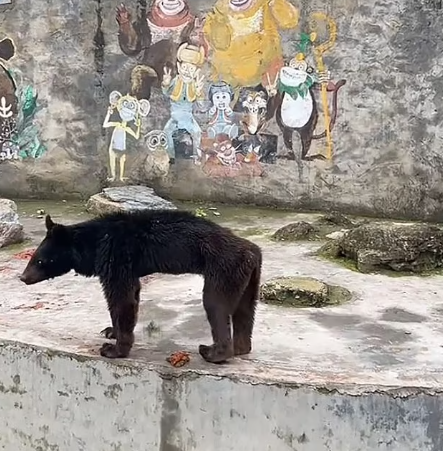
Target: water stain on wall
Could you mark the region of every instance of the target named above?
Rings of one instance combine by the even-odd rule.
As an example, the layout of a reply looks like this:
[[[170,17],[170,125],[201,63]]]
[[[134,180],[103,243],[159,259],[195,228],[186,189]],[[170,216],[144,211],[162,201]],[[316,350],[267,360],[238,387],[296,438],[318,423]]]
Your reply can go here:
[[[170,114],[164,118],[163,130],[167,143],[166,149],[172,165],[178,159],[191,159],[209,177],[261,177],[280,158],[294,159],[306,161],[332,159],[332,133],[338,114],[338,94],[346,80],[332,81],[331,74],[323,59],[333,47],[337,38],[337,27],[334,20],[322,12],[315,12],[303,20],[303,30],[299,28],[300,10],[288,0],[217,0],[209,13],[204,17],[193,14],[186,0],[138,0],[135,14],[123,4],[117,8],[118,40],[121,51],[135,61],[130,76],[130,95],[141,101],[161,96],[169,102]],[[325,140],[325,151],[311,154],[312,141]],[[290,51],[283,43],[282,33],[287,35],[292,44]],[[294,136],[299,138],[299,146],[294,141]]]
[[[27,84],[23,76],[19,70],[8,67],[7,64],[12,60],[16,53],[14,42],[9,38],[5,38],[0,41],[0,162],[30,158],[38,158],[46,152],[46,146],[40,142],[38,127],[34,124],[35,115],[38,110],[37,93],[33,87]]]

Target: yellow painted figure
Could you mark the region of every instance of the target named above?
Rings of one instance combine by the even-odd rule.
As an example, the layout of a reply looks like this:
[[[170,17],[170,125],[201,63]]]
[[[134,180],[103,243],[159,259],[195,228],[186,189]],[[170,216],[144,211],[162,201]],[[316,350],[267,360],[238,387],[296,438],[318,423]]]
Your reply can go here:
[[[120,168],[119,181],[125,181],[124,176],[127,146],[126,141],[126,134],[133,136],[137,140],[139,139],[141,126],[141,117],[145,117],[149,114],[150,108],[150,104],[148,100],[142,99],[140,100],[128,94],[123,96],[119,91],[112,91],[109,97],[110,103],[103,125],[104,128],[114,128],[109,147],[110,168],[111,176],[108,181],[115,181],[116,177],[116,163],[119,156]],[[120,120],[114,121],[110,121],[111,116],[115,110],[118,114]],[[133,122],[135,130],[130,126]]]
[[[299,11],[287,0],[218,0],[213,11],[208,15],[204,29],[205,36],[212,49],[213,81],[222,80],[236,88],[240,86],[254,86],[262,83],[267,88],[270,80],[274,80],[283,64],[283,54],[280,35],[280,31],[294,28],[298,25]]]

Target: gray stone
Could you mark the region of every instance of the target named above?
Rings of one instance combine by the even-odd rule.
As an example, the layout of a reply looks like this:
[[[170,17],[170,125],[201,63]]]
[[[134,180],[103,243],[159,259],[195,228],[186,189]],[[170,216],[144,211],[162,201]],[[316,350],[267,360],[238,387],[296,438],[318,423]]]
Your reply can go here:
[[[443,267],[443,230],[436,226],[423,223],[410,224],[404,223],[377,223],[373,222],[350,230],[326,249],[324,246],[319,252],[324,254],[329,253],[333,257],[345,257],[355,262],[358,270],[362,272],[371,272],[376,270],[385,269],[396,271],[410,271],[420,273]]]
[[[323,225],[334,227],[335,226],[350,228],[354,227],[358,225],[346,216],[339,212],[330,212],[320,217],[314,224]]]
[[[307,222],[303,221],[292,223],[285,226],[276,231],[273,236],[273,239],[280,241],[299,241],[316,239],[317,229],[311,224]]]
[[[351,300],[351,293],[347,290],[341,287],[329,285],[314,278],[304,277],[279,277],[270,280],[261,286],[260,300],[265,303],[294,307],[319,307],[338,304]]]
[[[0,248],[6,247],[10,245],[20,243],[24,241],[24,233],[23,226],[20,222],[15,202],[8,199],[0,199]]]
[[[327,239],[334,240],[338,240],[342,238],[346,233],[349,230],[345,229],[342,229],[344,230],[335,231],[327,235],[326,236]]]
[[[125,186],[121,187],[106,188],[100,193],[93,195],[88,201],[86,207],[87,211],[96,214],[110,213],[120,211],[150,210],[169,209],[176,209],[177,207],[172,203],[156,195],[152,188],[141,186]]]

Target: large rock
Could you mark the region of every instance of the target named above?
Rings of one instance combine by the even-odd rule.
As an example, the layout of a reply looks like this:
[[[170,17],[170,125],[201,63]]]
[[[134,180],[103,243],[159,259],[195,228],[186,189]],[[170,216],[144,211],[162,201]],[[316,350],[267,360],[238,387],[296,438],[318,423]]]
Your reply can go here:
[[[333,211],[321,216],[320,218],[316,220],[315,225],[321,225],[333,227],[352,228],[359,224],[357,224],[346,216],[339,212]]]
[[[15,202],[7,199],[0,199],[0,248],[2,248],[14,244],[20,243],[24,241],[24,232],[22,224],[20,223]]]
[[[260,297],[261,301],[268,304],[274,304],[283,306],[300,307],[321,307],[331,305],[336,305],[350,300],[352,296],[349,291],[341,287],[329,285],[314,278],[298,277],[278,277],[270,280],[262,285]]]
[[[420,223],[415,224],[397,223],[368,223],[348,231],[340,238],[332,243],[327,243],[319,252],[324,255],[328,255],[332,257],[345,257],[355,262],[358,270],[362,272],[371,272],[376,270],[385,269],[399,271],[423,272],[443,267],[443,230],[436,226]]]
[[[87,211],[96,214],[102,214],[120,211],[150,210],[169,209],[176,209],[177,207],[170,202],[156,195],[152,188],[141,186],[124,186],[122,187],[116,187],[106,188],[100,193],[93,195],[88,201],[86,207]]]
[[[301,221],[299,222],[291,223],[277,230],[273,235],[273,239],[280,241],[303,241],[310,240],[318,238],[317,233],[317,229],[311,224],[307,222]]]

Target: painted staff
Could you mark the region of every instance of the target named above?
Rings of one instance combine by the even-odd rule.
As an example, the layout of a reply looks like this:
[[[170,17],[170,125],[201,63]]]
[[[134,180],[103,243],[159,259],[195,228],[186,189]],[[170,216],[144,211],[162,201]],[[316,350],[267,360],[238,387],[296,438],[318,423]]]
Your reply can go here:
[[[310,24],[311,38],[312,42],[315,43],[317,36],[318,22],[325,22],[329,31],[329,38],[326,42],[315,45],[313,43],[313,48],[315,56],[317,68],[320,74],[325,73],[326,71],[326,67],[323,60],[323,54],[332,48],[335,43],[337,35],[337,27],[335,21],[322,12],[316,12],[311,15],[309,23]],[[321,81],[321,95],[325,119],[327,144],[327,159],[332,160],[332,140],[331,135],[329,110],[328,106],[327,89],[328,82],[327,77]]]

